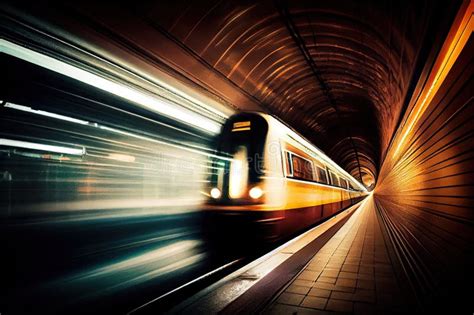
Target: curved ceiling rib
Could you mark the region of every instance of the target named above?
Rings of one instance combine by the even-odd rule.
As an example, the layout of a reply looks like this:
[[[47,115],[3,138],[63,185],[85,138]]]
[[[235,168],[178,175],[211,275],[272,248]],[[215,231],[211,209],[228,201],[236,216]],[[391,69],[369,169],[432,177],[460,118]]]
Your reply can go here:
[[[311,70],[311,72],[318,82],[320,88],[327,99],[327,103],[333,108],[339,120],[340,120],[341,116],[336,103],[331,93],[331,88],[323,78],[305,43],[293,21],[285,1],[280,0],[276,0],[275,3],[278,10],[291,36],[295,42]],[[352,148],[354,152],[356,161],[357,161],[358,175],[359,180],[362,181],[362,175],[358,152],[351,137],[350,133],[346,131]],[[312,31],[314,45],[316,42],[313,29]],[[346,130],[346,126],[342,127]]]
[[[420,52],[429,51],[433,36],[440,36],[442,21],[436,19],[446,7],[429,0],[413,1],[387,1],[372,2],[341,0],[318,2],[307,0],[295,1],[275,0],[231,2],[212,0],[197,4],[181,0],[176,0],[172,6],[164,6],[151,2],[135,10],[136,14],[144,19],[160,24],[162,30],[196,54],[216,71],[257,100],[268,110],[296,129],[357,178],[377,178],[379,165],[400,117],[412,78],[425,60],[427,53],[420,57]]]
[[[442,38],[450,24],[451,15],[445,12],[455,12],[460,0],[444,3],[426,0],[414,1],[400,1],[386,0],[369,2],[345,0],[323,1],[302,0],[298,1],[271,0],[255,1],[233,1],[209,0],[199,1],[175,0],[171,2],[150,1],[127,3],[111,7],[106,4],[78,2],[45,8],[35,7],[35,13],[50,18],[55,10],[56,24],[96,40],[97,47],[119,47],[128,53],[127,60],[134,58],[135,63],[146,61],[154,65],[164,65],[198,86],[241,110],[267,110],[296,129],[355,177],[367,181],[376,180],[381,161],[388,147],[416,78]],[[109,55],[119,56],[121,52],[108,51]],[[82,25],[81,30],[74,29],[73,25]]]

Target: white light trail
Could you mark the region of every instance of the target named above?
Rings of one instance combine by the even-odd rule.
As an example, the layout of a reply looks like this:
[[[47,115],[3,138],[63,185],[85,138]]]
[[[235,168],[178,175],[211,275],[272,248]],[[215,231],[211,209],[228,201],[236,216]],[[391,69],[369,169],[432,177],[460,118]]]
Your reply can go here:
[[[32,50],[10,42],[0,38],[0,52],[2,52],[61,74],[120,97],[139,105],[147,109],[196,127],[210,134],[217,134],[220,130],[220,124],[208,118],[186,109],[182,108],[171,102],[153,95],[145,93],[133,88],[112,81],[48,56],[39,53]]]
[[[113,128],[105,126],[99,125],[98,127],[101,129],[106,130],[111,132],[128,136],[143,140],[144,140],[172,147],[182,150],[209,157],[212,157],[223,160],[232,161],[232,159],[230,158],[209,153],[182,146],[166,142],[148,137]]]
[[[205,152],[204,149],[206,148],[198,147],[195,149],[180,145],[173,144],[165,141],[159,140],[144,136],[113,128],[101,125],[97,123],[78,119],[54,113],[41,110],[35,110],[30,107],[7,102],[4,107],[40,115],[71,122],[83,125],[87,125],[95,128],[99,128],[111,132],[132,137],[139,139],[156,143],[176,148],[182,150],[194,153],[208,157],[212,157],[224,160],[230,161],[232,159]],[[202,149],[203,151],[197,150]]]
[[[74,148],[58,146],[42,144],[30,142],[15,140],[0,138],[0,146],[7,146],[12,147],[21,148],[51,152],[73,155],[81,156],[85,154],[85,147],[79,148]]]
[[[89,124],[89,122],[87,121],[74,118],[62,115],[49,112],[41,110],[36,110],[29,107],[12,103],[7,103],[3,106],[9,108],[10,108],[22,111],[40,115],[58,119],[75,123],[85,125]]]

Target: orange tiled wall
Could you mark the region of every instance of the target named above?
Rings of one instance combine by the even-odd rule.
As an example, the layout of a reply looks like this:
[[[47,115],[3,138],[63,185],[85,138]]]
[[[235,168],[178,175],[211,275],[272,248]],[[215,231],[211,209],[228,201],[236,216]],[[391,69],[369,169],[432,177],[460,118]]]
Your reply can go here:
[[[393,246],[392,258],[398,261],[402,272],[405,276],[407,287],[411,288],[415,299],[423,309],[436,308],[438,304],[456,306],[468,305],[472,291],[472,277],[474,245],[474,134],[473,73],[474,39],[472,33],[439,89],[410,129],[402,145],[399,144],[400,136],[408,127],[407,120],[402,121],[401,127],[384,161],[374,193],[379,219],[384,222],[386,234]],[[416,112],[408,108],[406,118]]]

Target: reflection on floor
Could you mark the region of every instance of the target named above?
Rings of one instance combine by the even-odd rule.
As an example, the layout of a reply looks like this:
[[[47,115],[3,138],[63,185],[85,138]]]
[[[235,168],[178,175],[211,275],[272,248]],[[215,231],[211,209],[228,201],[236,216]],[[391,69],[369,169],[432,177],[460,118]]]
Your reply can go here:
[[[395,275],[395,271],[389,256],[380,225],[376,215],[374,204],[374,197],[370,196],[361,206],[361,207],[326,245],[317,253],[311,261],[299,275],[276,300],[270,308],[270,313],[287,313],[302,312],[312,310],[323,310],[341,312],[367,313],[375,310],[394,311],[403,311],[407,305],[406,300]]]

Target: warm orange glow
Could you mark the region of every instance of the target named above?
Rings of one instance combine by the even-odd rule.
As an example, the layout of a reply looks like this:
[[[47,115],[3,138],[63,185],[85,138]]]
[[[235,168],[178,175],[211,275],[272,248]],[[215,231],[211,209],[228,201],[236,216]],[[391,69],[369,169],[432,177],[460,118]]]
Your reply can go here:
[[[429,88],[423,90],[418,100],[414,105],[411,113],[405,123],[401,136],[398,141],[393,157],[397,157],[401,149],[407,142],[407,138],[411,133],[414,126],[425,111],[441,85],[442,85],[446,77],[468,40],[473,30],[474,24],[473,14],[474,10],[474,2],[470,0],[468,5],[464,4],[465,12],[460,11],[456,20],[449,33],[441,51],[429,76],[427,85]]]
[[[370,174],[365,173],[364,175],[363,173],[362,180],[363,184],[367,187],[371,186],[374,182],[374,177]]]
[[[448,106],[457,106],[461,104],[465,104],[466,100],[460,100],[458,105],[452,98],[455,90],[460,88],[451,77],[447,81],[448,75],[456,75],[465,65],[459,63],[468,52],[466,48],[474,27],[474,5],[473,1],[467,1],[461,7],[439,54],[424,86],[419,95],[413,95],[417,99],[407,111],[394,139],[393,145],[389,150],[381,169],[377,183],[376,194],[397,198],[397,202],[410,203],[417,206],[430,191],[430,199],[444,188],[434,186],[445,182],[448,174],[462,172],[458,167],[446,161],[460,153],[455,145],[446,145],[450,143],[457,143],[457,134],[450,131],[459,129],[458,121],[452,118],[454,114],[448,114]],[[446,103],[437,101],[439,96],[446,97]],[[442,170],[447,163],[449,170]],[[462,98],[463,93],[459,92],[458,98]],[[440,177],[437,181],[432,180],[433,177]],[[451,190],[442,196],[452,194]],[[451,181],[445,185],[453,185]],[[445,94],[450,90],[450,96]],[[457,113],[454,109],[451,113]],[[459,189],[456,194],[460,193]],[[459,110],[463,110],[462,106]]]

